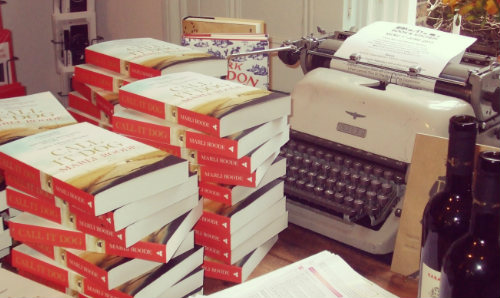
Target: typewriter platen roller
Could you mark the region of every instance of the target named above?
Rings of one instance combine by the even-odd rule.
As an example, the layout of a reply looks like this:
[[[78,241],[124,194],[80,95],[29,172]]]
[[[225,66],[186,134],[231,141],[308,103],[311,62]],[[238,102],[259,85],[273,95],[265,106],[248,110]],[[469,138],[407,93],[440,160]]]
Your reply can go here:
[[[393,251],[405,187],[407,170],[410,164],[415,134],[420,133],[448,137],[448,119],[455,114],[474,114],[480,123],[479,143],[500,147],[498,114],[500,95],[500,65],[491,57],[466,52],[461,63],[448,64],[436,81],[433,90],[422,90],[399,85],[376,77],[363,76],[330,68],[335,51],[353,32],[337,32],[333,35],[320,38],[306,37],[296,41],[286,41],[277,53],[284,63],[293,64],[299,62],[306,76],[296,84],[292,93],[292,108],[290,141],[281,149],[281,155],[287,156],[287,174],[285,178],[285,190],[288,200],[289,218],[291,222],[373,254],[385,254]],[[410,69],[402,75],[419,76],[418,72]],[[345,63],[362,63],[354,57]],[[384,69],[391,72],[400,70]],[[385,67],[372,65],[368,67]]]

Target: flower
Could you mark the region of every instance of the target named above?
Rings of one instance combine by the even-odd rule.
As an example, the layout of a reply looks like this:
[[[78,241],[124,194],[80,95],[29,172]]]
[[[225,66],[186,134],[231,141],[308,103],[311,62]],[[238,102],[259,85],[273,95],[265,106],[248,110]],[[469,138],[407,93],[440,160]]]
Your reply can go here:
[[[456,14],[458,14],[467,19],[470,20],[493,17],[496,21],[500,21],[500,0],[442,0],[443,5],[448,6]]]

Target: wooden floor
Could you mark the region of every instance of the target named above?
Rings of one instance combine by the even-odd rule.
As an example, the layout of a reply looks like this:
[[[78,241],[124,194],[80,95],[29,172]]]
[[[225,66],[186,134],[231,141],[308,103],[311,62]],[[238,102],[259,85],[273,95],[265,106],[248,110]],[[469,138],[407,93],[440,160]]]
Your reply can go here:
[[[249,278],[255,277],[271,271],[314,254],[323,250],[327,250],[339,255],[355,270],[359,273],[380,286],[400,297],[416,297],[417,293],[418,281],[390,271],[391,255],[377,256],[369,254],[318,234],[307,230],[290,223],[288,228],[279,234],[279,240],[259,265],[254,271]],[[204,294],[210,294],[235,284],[213,279],[205,279],[204,290]]]

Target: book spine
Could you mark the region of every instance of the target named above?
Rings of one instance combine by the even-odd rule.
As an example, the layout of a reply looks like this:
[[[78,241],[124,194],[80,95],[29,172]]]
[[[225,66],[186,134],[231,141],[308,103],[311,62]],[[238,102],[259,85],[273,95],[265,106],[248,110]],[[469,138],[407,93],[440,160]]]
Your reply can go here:
[[[26,180],[21,177],[10,172],[4,172],[4,176],[5,178],[6,184],[16,189],[26,193],[50,203],[55,204],[55,199],[54,195],[41,189],[30,183]]]
[[[208,260],[204,260],[202,267],[204,270],[204,276],[210,278],[237,283],[242,283],[242,271],[241,267],[239,267],[232,265],[225,264]]]
[[[107,241],[111,241],[121,245],[125,245],[126,241],[125,230],[123,229],[120,231],[115,231],[111,228],[108,227],[108,223],[97,217],[88,215],[83,212],[77,211],[76,209],[72,209],[72,213],[75,226],[77,230]]]
[[[73,77],[71,81],[72,87],[74,91],[76,91],[86,98],[92,101],[92,89],[86,84],[80,81]]]
[[[102,286],[107,288],[108,284],[108,275],[107,271],[102,269],[95,265],[83,259],[79,256],[74,254],[67,250],[65,250],[66,262],[66,266],[70,269],[80,274],[88,279],[91,279],[98,283]]]
[[[222,169],[226,169],[230,171],[242,172],[243,173],[250,174],[251,164],[250,158],[247,155],[239,159],[222,156],[209,152],[197,151],[197,160],[198,164],[204,165],[212,167],[218,167]]]
[[[192,128],[199,131],[218,137],[220,137],[220,123],[219,119],[213,117],[188,110],[181,108],[177,108],[177,122],[181,125]]]
[[[204,246],[204,252],[206,257],[212,258],[216,260],[218,260],[225,263],[226,264],[230,265],[231,263],[231,250],[223,249],[218,248],[213,246],[207,245],[208,246]]]
[[[10,207],[33,214],[57,223],[62,224],[62,213],[60,208],[56,206],[54,202],[48,202],[42,199],[39,199],[14,190],[8,188],[6,191],[7,204]]]
[[[254,172],[247,174],[242,172],[232,171],[215,167],[200,165],[199,170],[200,180],[207,182],[213,182],[222,184],[235,185],[245,186],[252,187],[256,187],[256,173]]]
[[[210,231],[216,232],[221,235],[230,235],[231,231],[230,218],[219,214],[214,213],[204,210],[201,217],[195,225],[195,229],[200,230]]]
[[[185,131],[185,147],[188,148],[197,150],[201,152],[210,152],[216,155],[222,156],[230,158],[236,158],[238,154],[238,144],[236,141],[226,138],[220,138],[209,135],[194,132],[190,131]]]
[[[195,233],[195,243],[202,246],[209,246],[218,248],[222,250],[231,250],[231,235],[226,234],[224,235],[218,233],[214,233],[209,230],[207,230],[202,227],[195,227],[194,231]]]
[[[107,115],[111,118],[114,114],[115,104],[119,103],[117,102],[112,102],[108,100],[98,93],[97,92],[93,92],[92,94],[92,98],[95,102],[96,106],[100,109]]]
[[[232,192],[230,188],[212,183],[205,182],[200,180],[199,185],[199,192],[202,197],[215,201],[223,203],[226,205],[231,206],[232,204]]]
[[[71,92],[68,95],[68,106],[82,112],[87,114],[95,118],[100,119],[101,117],[101,113],[98,107],[92,104],[90,101],[80,97]]]
[[[125,293],[114,289],[110,290],[108,290],[104,288],[98,283],[93,280],[89,279],[86,279],[84,285],[84,294],[90,296],[88,297],[101,298],[133,298],[132,296],[128,295]]]
[[[12,266],[20,270],[28,272],[37,276],[44,277],[44,279],[65,287],[69,287],[69,275],[67,271],[63,269],[53,265],[49,264],[38,259],[20,252],[16,250],[12,250],[11,256],[12,258]]]
[[[113,119],[113,131],[121,134],[134,136],[140,138],[151,140],[157,142],[169,144],[171,143],[171,134],[170,127],[166,126],[162,126],[126,118],[115,116]]]
[[[86,63],[95,65],[115,72],[120,73],[120,59],[116,58],[100,53],[87,49],[85,49],[85,61]]]
[[[25,244],[39,252],[49,257],[50,258],[55,260],[56,258],[56,254],[54,246],[45,244],[38,243],[22,242]]]
[[[75,78],[84,83],[92,85],[110,91],[114,91],[114,82],[115,78],[99,73],[90,71],[86,69],[75,66],[74,73]]]
[[[130,63],[129,66],[129,76],[133,78],[140,79],[142,79],[154,77],[161,75],[161,71],[151,67],[149,67],[135,63]]]
[[[107,254],[116,255],[131,258],[136,258],[153,261],[155,262],[166,263],[169,258],[166,254],[167,249],[165,244],[149,242],[141,241],[133,245],[128,247],[117,243],[110,242],[106,242],[105,249]]]
[[[86,236],[84,233],[77,231],[64,230],[24,224],[10,221],[9,224],[10,234],[13,239],[23,242],[38,243],[63,247],[86,250],[87,246]]]
[[[155,116],[164,120],[166,116],[166,108],[164,103],[142,96],[126,91],[120,89],[119,92],[120,104],[124,107],[139,111],[151,115]]]
[[[91,214],[95,214],[95,210],[94,199],[93,195],[85,192],[69,184],[59,180],[60,179],[53,178],[53,189],[54,195],[62,199],[67,201],[71,204],[80,208],[86,212]]]
[[[3,169],[5,171],[9,171],[16,175],[25,179],[27,183],[31,183],[34,187],[41,188],[40,172],[36,169],[18,160],[0,152],[0,169]]]

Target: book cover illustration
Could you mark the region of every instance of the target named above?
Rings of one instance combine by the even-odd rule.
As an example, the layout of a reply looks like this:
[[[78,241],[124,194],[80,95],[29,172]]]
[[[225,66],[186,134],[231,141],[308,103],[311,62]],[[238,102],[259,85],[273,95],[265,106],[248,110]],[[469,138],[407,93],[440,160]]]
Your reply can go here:
[[[269,62],[269,55],[266,53],[258,53],[247,55],[231,56],[234,55],[269,49],[269,40],[267,35],[263,34],[236,35],[228,34],[187,34],[183,35],[181,45],[191,48],[204,51],[216,57],[226,59],[230,57],[228,61],[228,73],[225,80],[235,81],[239,83],[265,89],[269,89],[270,85]]]
[[[0,102],[0,145],[30,135],[38,133],[59,127],[76,123],[76,120],[67,112],[65,108],[53,94],[49,92],[41,92],[39,93],[17,97],[2,99]]]

